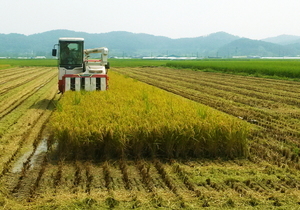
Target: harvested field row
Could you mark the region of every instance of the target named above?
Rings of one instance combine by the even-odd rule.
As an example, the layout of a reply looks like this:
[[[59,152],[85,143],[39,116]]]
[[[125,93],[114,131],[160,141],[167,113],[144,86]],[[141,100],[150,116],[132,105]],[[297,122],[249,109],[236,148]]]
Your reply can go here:
[[[34,95],[37,91],[56,77],[56,72],[52,71],[51,72],[48,67],[48,69],[44,69],[36,72],[40,72],[32,78],[27,80],[20,84],[17,79],[13,81],[15,82],[11,82],[11,86],[6,91],[4,94],[0,95],[0,101],[1,99],[0,106],[0,119],[11,112],[17,107],[18,107],[28,98]]]
[[[242,86],[242,88],[256,90],[260,92],[263,90],[267,90],[277,92],[274,90],[282,91],[300,93],[299,88],[291,89],[291,87],[300,87],[300,84],[297,82],[286,80],[277,80],[274,83],[274,79],[270,79],[255,77],[247,76],[243,76],[228,74],[217,73],[207,72],[201,72],[202,76],[200,81],[197,75],[199,76],[199,71],[185,70],[183,73],[181,69],[176,73],[177,69],[172,69],[176,72],[170,72],[168,71],[159,73],[162,75],[169,75],[180,74],[184,78],[186,78],[198,80],[198,82],[207,81],[217,81],[218,84],[226,84],[234,82],[234,87],[238,87]]]
[[[0,165],[1,177],[10,170],[13,163],[27,152],[35,148],[41,139],[41,132],[54,108],[53,103],[57,96],[56,95],[57,90],[55,86],[57,80],[53,76],[56,72],[50,69],[47,69],[46,78],[37,77],[32,83],[30,82],[24,84],[20,87],[16,87],[12,89],[7,93],[7,97],[3,97],[1,102],[7,110],[1,110],[0,129],[0,159],[1,157]],[[23,92],[19,91],[20,95],[15,95],[10,93],[19,92],[15,90],[23,89]],[[36,72],[46,71],[42,68],[35,68]],[[17,73],[15,77],[19,77]],[[11,107],[6,106],[7,104]]]
[[[9,92],[13,89],[17,88],[17,87],[26,85],[29,82],[38,78],[38,77],[42,77],[45,78],[45,71],[36,71],[38,70],[34,69],[30,72],[26,72],[24,75],[20,74],[19,73],[17,79],[15,75],[4,82],[3,81],[0,85],[1,90],[0,91],[0,96],[3,97],[5,93]],[[49,72],[53,74],[54,73],[50,71],[49,70],[49,67],[46,71],[48,70]],[[48,76],[47,71],[46,73],[47,77]]]
[[[143,160],[133,161],[129,160],[107,161],[97,163],[87,162],[69,162],[61,161],[57,163],[48,161],[48,158],[41,158],[38,166],[30,170],[24,169],[16,175],[7,177],[7,188],[16,199],[39,203],[43,203],[44,207],[67,205],[63,202],[78,202],[86,199],[93,200],[92,206],[100,208],[115,207],[129,208],[138,207],[189,208],[196,209],[200,206],[217,208],[228,207],[234,207],[241,208],[258,206],[262,208],[270,206],[296,205],[297,198],[300,188],[299,175],[295,174],[286,175],[287,170],[271,166],[252,164],[242,161],[216,161],[207,160],[182,162],[173,161],[169,162],[162,162],[158,160]]]
[[[0,81],[0,85],[5,84],[3,83],[8,83],[9,81],[13,81],[17,79],[22,79],[23,77],[32,76],[32,74],[37,74],[41,72],[42,71],[37,71],[37,69],[33,67],[22,67],[24,68],[17,67],[13,67],[15,68],[3,69],[5,70],[0,70],[1,76]],[[16,76],[15,74],[17,74],[17,78]]]
[[[209,88],[213,90],[216,95],[216,90],[221,91],[217,94],[221,95],[226,94],[229,101],[231,96],[232,97],[246,96],[251,97],[252,100],[257,101],[263,100],[266,103],[276,102],[293,105],[300,106],[300,99],[299,92],[300,85],[294,82],[294,86],[288,86],[287,91],[286,89],[278,86],[282,86],[282,83],[278,84],[273,82],[273,87],[264,83],[261,81],[256,84],[250,79],[247,81],[247,85],[240,85],[240,81],[245,82],[244,80],[239,80],[237,75],[233,86],[233,80],[232,76],[227,82],[225,76],[221,74],[213,75],[209,75],[209,73],[201,72],[205,75],[202,75],[200,79],[197,75],[189,74],[166,72],[163,71],[158,73],[152,74],[151,77],[156,80],[161,80],[163,77],[165,82],[171,82],[175,80],[177,81],[176,84],[182,86],[186,87],[200,91],[206,91],[211,92]],[[150,76],[148,72],[138,71],[138,75],[147,77]],[[291,88],[297,92],[293,92],[289,91]],[[132,69],[131,71],[133,74],[136,70]],[[208,73],[208,77],[204,76]],[[258,107],[260,106],[256,105]]]

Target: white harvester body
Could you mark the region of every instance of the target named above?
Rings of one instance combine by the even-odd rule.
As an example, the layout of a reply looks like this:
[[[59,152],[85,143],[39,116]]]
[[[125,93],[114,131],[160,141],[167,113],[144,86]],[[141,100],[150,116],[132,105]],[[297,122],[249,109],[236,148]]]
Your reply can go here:
[[[101,90],[107,90],[108,86],[108,77],[107,75],[109,67],[108,56],[108,49],[105,47],[84,50],[84,38],[59,38],[58,51],[57,54],[57,49],[53,49],[52,55],[58,57],[58,87],[60,92],[62,93],[69,90],[77,91],[84,90],[88,91]],[[101,55],[95,59],[89,59],[91,53],[96,54],[96,53]]]

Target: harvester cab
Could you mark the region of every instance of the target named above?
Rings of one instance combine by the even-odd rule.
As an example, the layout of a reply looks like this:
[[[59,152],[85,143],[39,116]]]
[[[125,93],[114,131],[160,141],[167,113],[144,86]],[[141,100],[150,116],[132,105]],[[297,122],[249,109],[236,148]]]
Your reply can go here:
[[[58,88],[61,94],[69,90],[77,91],[84,90],[88,91],[101,90],[107,90],[108,86],[108,78],[107,73],[109,68],[108,55],[108,49],[105,47],[84,50],[84,38],[59,38],[59,43],[54,45],[54,49],[52,51],[52,56],[58,56]]]

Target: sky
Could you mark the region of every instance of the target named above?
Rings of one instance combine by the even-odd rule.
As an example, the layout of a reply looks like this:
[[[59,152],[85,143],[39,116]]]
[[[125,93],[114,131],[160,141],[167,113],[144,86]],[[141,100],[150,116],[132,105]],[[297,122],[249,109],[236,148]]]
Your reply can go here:
[[[0,33],[4,34],[15,33],[29,35],[59,29],[66,29],[76,31],[91,33],[105,33],[113,31],[126,31],[134,33],[144,33],[159,36],[164,36],[175,39],[204,36],[221,31],[238,36],[253,39],[262,39],[276,36],[284,34],[300,36],[300,0],[0,0]]]

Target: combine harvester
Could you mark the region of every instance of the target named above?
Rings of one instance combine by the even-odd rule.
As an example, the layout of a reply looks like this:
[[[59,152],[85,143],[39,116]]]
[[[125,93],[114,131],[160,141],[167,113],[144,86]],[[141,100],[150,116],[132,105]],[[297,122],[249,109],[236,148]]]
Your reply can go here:
[[[108,55],[108,49],[105,47],[84,50],[84,38],[59,38],[59,43],[54,45],[54,48],[52,51],[52,56],[58,56],[58,83],[59,93],[63,93],[69,90],[77,91],[84,90],[88,91],[101,90],[107,90],[108,86],[108,78],[107,73],[109,68]],[[89,59],[91,53],[100,53],[100,59]],[[55,48],[58,45],[58,52]]]

